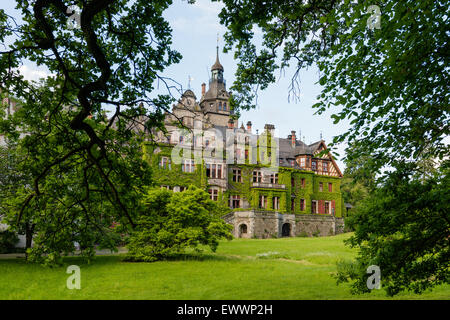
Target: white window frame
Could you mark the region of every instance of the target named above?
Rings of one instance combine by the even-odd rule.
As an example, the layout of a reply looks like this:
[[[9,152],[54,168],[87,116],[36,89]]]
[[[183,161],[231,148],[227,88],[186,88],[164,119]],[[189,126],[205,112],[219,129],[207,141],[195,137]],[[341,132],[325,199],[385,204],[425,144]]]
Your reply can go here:
[[[254,170],[253,173],[253,182],[256,183],[261,183],[262,181],[262,172],[258,170]],[[256,182],[255,180],[256,177]]]
[[[221,179],[223,178],[224,170],[224,164],[222,163],[206,163],[206,176],[209,178],[217,179]],[[209,177],[208,174],[208,165],[209,167]],[[220,171],[219,169],[220,166]]]
[[[183,161],[182,168],[182,172],[189,173],[193,173],[195,170],[195,165],[193,159],[184,159]],[[187,167],[188,169],[188,170],[186,169]]]
[[[210,188],[209,187],[208,192],[210,195],[211,200],[216,201],[218,201],[219,197],[219,190],[220,189],[212,187],[214,188]]]
[[[160,168],[165,169],[169,169],[170,171],[171,167],[171,158],[163,156],[162,158],[161,156],[160,162],[159,164]]]
[[[280,198],[279,196],[276,196],[272,197],[272,205],[274,210],[279,210],[280,208]]]

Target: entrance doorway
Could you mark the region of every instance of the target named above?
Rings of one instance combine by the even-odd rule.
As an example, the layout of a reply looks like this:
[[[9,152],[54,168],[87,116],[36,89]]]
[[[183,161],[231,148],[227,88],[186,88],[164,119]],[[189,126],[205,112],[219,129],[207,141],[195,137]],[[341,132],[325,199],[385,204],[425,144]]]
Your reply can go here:
[[[291,233],[291,227],[290,223],[284,223],[282,226],[282,237],[290,237]]]
[[[248,230],[247,229],[247,225],[245,224],[241,224],[239,227],[239,236],[240,238],[245,237],[247,237]]]

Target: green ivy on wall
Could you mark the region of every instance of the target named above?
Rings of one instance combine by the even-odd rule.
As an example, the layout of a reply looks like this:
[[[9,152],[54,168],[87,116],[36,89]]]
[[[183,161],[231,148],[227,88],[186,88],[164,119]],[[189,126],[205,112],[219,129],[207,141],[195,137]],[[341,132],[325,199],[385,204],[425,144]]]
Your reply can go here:
[[[336,177],[318,175],[308,171],[282,167],[278,167],[278,184],[285,185],[285,189],[258,187],[253,187],[253,170],[269,166],[265,165],[250,164],[246,163],[229,166],[228,172],[223,173],[228,175],[228,188],[219,192],[218,199],[223,205],[228,206],[228,199],[233,195],[239,195],[242,203],[248,204],[249,208],[243,208],[233,209],[233,211],[245,211],[251,209],[259,210],[259,196],[263,195],[267,197],[267,208],[261,210],[274,212],[272,197],[280,197],[278,213],[311,214],[311,200],[320,200],[335,201],[335,217],[342,217],[343,207],[342,196],[340,190],[340,178]],[[180,186],[185,187],[192,185],[208,190],[209,186],[206,174],[206,167],[203,161],[201,165],[197,164],[194,173],[182,172],[181,164],[171,164],[171,169],[164,169],[159,166],[162,157],[170,158],[173,146],[166,144],[153,145],[148,143],[145,147],[145,157],[152,168],[156,185]],[[232,168],[241,169],[241,182],[233,182],[233,175]],[[300,199],[304,199],[304,210],[300,211]],[[328,182],[333,184],[332,192],[328,192]],[[294,197],[294,212],[291,212],[291,201]],[[323,182],[323,191],[319,191],[319,182]],[[302,179],[306,179],[303,187]]]

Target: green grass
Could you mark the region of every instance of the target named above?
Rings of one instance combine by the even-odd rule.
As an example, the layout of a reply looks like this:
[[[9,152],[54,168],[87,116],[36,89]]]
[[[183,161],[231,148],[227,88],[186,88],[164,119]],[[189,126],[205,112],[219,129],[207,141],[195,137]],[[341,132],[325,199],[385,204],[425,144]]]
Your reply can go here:
[[[0,260],[0,299],[388,299],[382,289],[369,294],[355,296],[350,294],[348,285],[337,285],[331,276],[336,270],[335,262],[340,259],[350,259],[356,253],[343,245],[342,240],[350,236],[346,234],[332,237],[311,238],[255,239],[238,239],[222,242],[215,254],[206,254],[200,257],[184,256],[179,260],[150,263],[129,263],[121,261],[122,256],[98,256],[92,264],[83,264],[81,259],[74,257],[65,258],[65,267],[49,268],[38,265],[26,264],[22,259]],[[450,299],[450,285],[444,285],[422,295],[406,294],[399,295],[394,299]],[[66,267],[71,264],[78,264],[81,268],[81,290],[70,290],[66,288]]]

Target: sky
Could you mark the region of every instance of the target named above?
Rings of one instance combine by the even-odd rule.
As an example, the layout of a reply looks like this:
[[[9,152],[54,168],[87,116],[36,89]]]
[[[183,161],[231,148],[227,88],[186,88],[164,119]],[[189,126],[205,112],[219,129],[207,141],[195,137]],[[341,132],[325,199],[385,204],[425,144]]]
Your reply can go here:
[[[169,22],[173,30],[173,43],[172,48],[180,52],[183,58],[179,64],[168,67],[163,75],[174,79],[186,89],[188,88],[188,79],[191,78],[190,87],[199,99],[201,95],[201,83],[208,83],[211,66],[215,63],[217,39],[219,33],[219,59],[224,68],[224,77],[227,82],[227,88],[232,85],[237,64],[234,60],[232,51],[226,54],[222,53],[223,41],[223,35],[226,30],[219,22],[218,14],[223,5],[209,0],[196,0],[195,4],[190,4],[185,0],[175,0],[173,5],[163,14]],[[299,101],[289,100],[289,86],[296,67],[292,67],[285,70],[283,74],[277,74],[277,81],[266,89],[258,93],[258,106],[255,110],[241,112],[240,123],[252,122],[254,133],[258,128],[261,133],[265,124],[275,124],[276,132],[280,137],[287,137],[294,129],[298,138],[300,130],[305,143],[309,144],[320,140],[321,134],[326,143],[331,141],[333,137],[346,131],[349,127],[348,123],[343,122],[335,125],[330,117],[334,110],[329,110],[321,115],[314,115],[315,110],[310,107],[317,102],[316,98],[321,91],[321,87],[318,83],[319,77],[317,68],[312,67],[300,73],[300,88]],[[27,79],[35,80],[47,74],[46,70],[31,63],[22,66],[20,70]],[[20,18],[19,14],[15,9],[15,0],[1,0],[0,8],[16,18]],[[340,159],[343,155],[344,146],[339,146],[337,151],[340,155],[337,159],[338,165],[343,172],[344,164]]]

